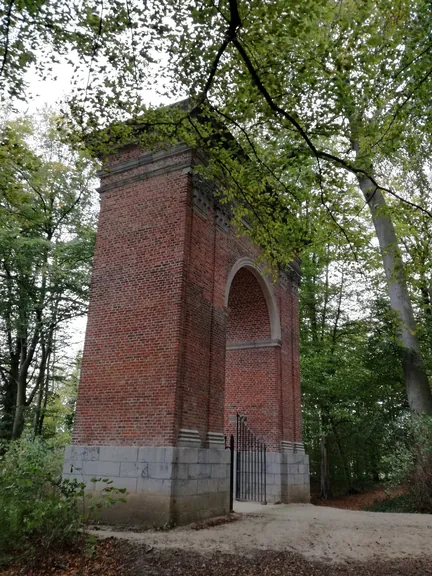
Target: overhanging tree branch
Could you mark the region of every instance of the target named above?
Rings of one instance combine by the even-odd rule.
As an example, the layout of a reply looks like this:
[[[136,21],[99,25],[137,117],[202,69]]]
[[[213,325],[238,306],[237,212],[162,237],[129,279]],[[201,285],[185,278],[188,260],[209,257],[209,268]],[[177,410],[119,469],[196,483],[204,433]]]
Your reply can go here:
[[[216,55],[211,65],[208,77],[205,85],[199,97],[195,107],[196,111],[205,102],[208,93],[211,87],[219,65],[220,60],[231,42],[235,39],[238,29],[241,25],[241,21],[236,0],[230,0],[230,17],[224,39],[216,54]]]
[[[230,10],[229,22],[224,41],[221,45],[211,66],[209,75],[203,90],[193,110],[196,111],[206,99],[215,77],[221,57],[231,43],[234,45],[257,88],[272,111],[286,119],[294,128],[306,144],[314,156],[318,159],[322,159],[330,162],[338,166],[359,177],[363,176],[369,179],[375,188],[388,193],[399,200],[424,213],[432,218],[432,212],[402,197],[392,190],[382,186],[375,180],[375,178],[362,168],[357,167],[340,157],[318,149],[302,126],[293,115],[288,112],[276,103],[268,91],[261,79],[252,61],[237,35],[242,23],[239,12],[237,0],[230,0],[229,4]]]
[[[391,120],[387,128],[378,140],[371,145],[371,149],[380,144],[385,138],[391,129],[393,125],[401,111],[404,107],[411,99],[415,93],[426,81],[432,74],[432,69],[426,73],[423,77],[414,87],[411,91],[397,108],[393,115]]]
[[[281,185],[285,192],[292,196],[298,204],[298,199],[295,195],[282,181],[279,177],[272,169],[259,155],[254,144],[248,134],[246,130],[234,119],[228,115],[213,106],[214,111],[221,116],[226,120],[230,122],[240,130],[246,139],[252,151],[252,152],[258,163],[262,165],[277,182]]]
[[[6,30],[5,35],[4,49],[2,63],[0,69],[0,76],[3,76],[5,69],[6,64],[9,51],[10,34],[12,11],[14,4],[15,0],[9,0],[8,9],[6,14],[5,23]]]
[[[271,109],[276,113],[290,122],[307,145],[315,157],[329,161],[352,173],[358,177],[363,176],[369,179],[376,188],[388,193],[403,202],[425,213],[432,218],[432,212],[402,197],[390,189],[382,186],[366,170],[357,167],[337,156],[318,149],[316,147],[306,132],[297,120],[290,114],[278,105],[273,99],[262,82],[249,57],[244,48],[238,40],[234,38],[233,43],[240,55],[258,89]]]

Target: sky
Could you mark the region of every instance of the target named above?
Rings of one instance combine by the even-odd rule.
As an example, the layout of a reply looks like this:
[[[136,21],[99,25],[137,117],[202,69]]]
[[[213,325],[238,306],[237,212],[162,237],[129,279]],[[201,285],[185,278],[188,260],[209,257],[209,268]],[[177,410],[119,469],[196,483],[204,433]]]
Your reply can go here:
[[[19,111],[25,113],[35,113],[45,105],[54,106],[58,106],[63,98],[71,93],[71,82],[74,70],[73,67],[66,64],[57,64],[53,66],[53,71],[50,79],[43,80],[37,75],[35,71],[31,71],[25,76],[28,83],[30,95],[27,102],[18,104]],[[154,77],[153,88],[144,90],[142,96],[145,104],[150,105],[156,105],[162,103],[162,99],[157,90],[158,87],[157,74],[155,70]]]

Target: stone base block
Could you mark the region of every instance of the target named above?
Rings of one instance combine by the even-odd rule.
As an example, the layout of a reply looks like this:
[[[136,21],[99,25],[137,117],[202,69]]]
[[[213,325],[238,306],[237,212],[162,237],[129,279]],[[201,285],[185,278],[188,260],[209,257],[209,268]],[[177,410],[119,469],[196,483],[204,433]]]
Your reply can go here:
[[[151,527],[170,523],[178,525],[229,513],[230,477],[230,451],[222,448],[169,447],[68,446],[66,450],[63,471],[64,478],[75,479],[85,483],[88,491],[98,496],[106,485],[102,480],[107,478],[113,481],[112,487],[126,488],[126,504],[120,503],[103,510],[103,519],[115,523],[125,523]]]
[[[277,452],[268,452],[266,456],[266,461],[267,501],[270,503],[278,502],[287,503],[306,503],[310,502],[309,456],[303,452],[286,451],[281,453]]]

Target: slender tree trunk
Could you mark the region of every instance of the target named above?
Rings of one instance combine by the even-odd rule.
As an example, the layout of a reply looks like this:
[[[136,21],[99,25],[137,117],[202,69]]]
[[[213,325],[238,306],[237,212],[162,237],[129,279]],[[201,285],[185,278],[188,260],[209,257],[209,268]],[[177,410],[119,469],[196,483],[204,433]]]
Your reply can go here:
[[[386,276],[392,310],[397,314],[399,325],[399,332],[402,349],[403,366],[407,393],[410,408],[413,412],[432,414],[432,394],[422,358],[412,306],[405,279],[403,261],[400,253],[393,223],[389,215],[385,199],[381,191],[377,189],[371,180],[365,176],[358,176],[358,183],[371,212],[374,225],[379,244]]]
[[[322,316],[321,329],[321,339],[324,339],[324,335],[326,322],[327,307],[329,298],[329,293],[328,289],[329,285],[329,260],[327,256],[328,252],[328,247],[326,247],[326,264],[325,281],[324,300]]]
[[[3,268],[5,272],[7,291],[7,304],[4,314],[4,319],[6,331],[6,339],[8,347],[9,357],[9,374],[4,384],[4,391],[2,396],[3,411],[3,415],[0,426],[0,437],[9,440],[12,438],[15,408],[17,399],[17,386],[21,353],[21,342],[20,338],[14,338],[14,333],[12,315],[13,305],[14,301],[13,294],[13,280],[7,263],[3,260]]]
[[[17,399],[17,385],[19,365],[19,353],[17,354],[12,354],[10,361],[11,361],[9,374],[4,384],[4,390],[2,396],[2,403],[3,415],[0,424],[0,438],[7,440],[11,440],[13,427],[14,415]]]
[[[33,422],[33,429],[34,435],[39,435],[39,423],[41,416],[42,404],[44,396],[44,392],[46,373],[47,362],[48,356],[48,352],[47,348],[43,342],[42,345],[42,355],[36,384],[37,390],[37,395],[36,404]]]
[[[328,459],[327,442],[327,438],[324,432],[321,436],[320,447],[321,454],[320,471],[320,497],[324,499],[328,499],[331,494],[330,488],[329,467]]]
[[[17,397],[12,433],[12,440],[15,440],[19,438],[22,432],[24,424],[24,414],[26,402],[26,377],[20,377],[18,381],[17,392]]]
[[[326,414],[321,413],[320,422],[320,437],[320,451],[321,455],[320,464],[320,497],[324,499],[328,499],[331,495],[330,479],[329,468],[328,453],[327,444],[327,423],[328,419]]]
[[[42,404],[38,425],[37,434],[42,435],[43,426],[44,420],[46,413],[47,406],[49,394],[50,373],[50,365],[48,362],[45,376],[45,380],[43,390],[43,406]]]
[[[37,393],[35,411],[33,419],[33,432],[34,436],[39,435],[39,424],[42,406],[43,395],[44,387],[44,383],[41,383]]]
[[[339,455],[341,459],[344,471],[345,479],[346,477],[347,490],[348,494],[352,489],[352,482],[351,475],[342,445],[340,438],[333,420],[331,420],[331,424],[336,443],[338,449]]]
[[[39,327],[36,327],[30,344],[27,349],[27,345],[23,345],[21,351],[20,365],[17,383],[17,399],[12,434],[12,440],[18,439],[22,433],[24,426],[24,416],[26,405],[26,401],[27,381],[29,368],[34,356],[37,344],[40,337],[40,331]],[[40,319],[38,316],[38,322],[40,325]]]
[[[432,315],[431,296],[428,288],[428,283],[425,275],[424,270],[420,270],[420,282],[419,286],[422,297],[423,304],[424,308],[424,312],[426,319],[429,319]],[[419,263],[423,268],[427,266],[427,262],[425,258]]]

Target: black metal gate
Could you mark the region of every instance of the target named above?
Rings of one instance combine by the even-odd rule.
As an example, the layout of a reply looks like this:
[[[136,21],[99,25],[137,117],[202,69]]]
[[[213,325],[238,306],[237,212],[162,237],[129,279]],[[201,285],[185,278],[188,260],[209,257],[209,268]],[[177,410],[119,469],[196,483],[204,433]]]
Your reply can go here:
[[[237,414],[236,423],[236,500],[243,501],[257,501],[266,504],[266,446],[250,429],[247,425],[245,417]]]

